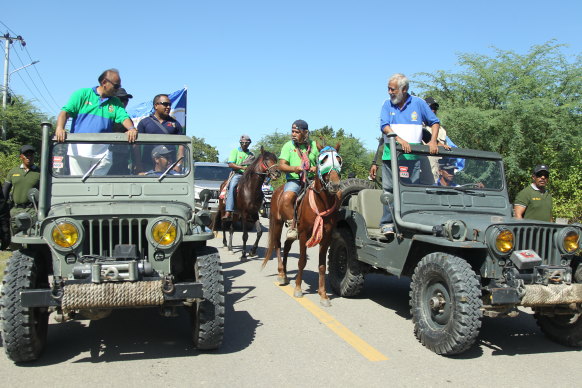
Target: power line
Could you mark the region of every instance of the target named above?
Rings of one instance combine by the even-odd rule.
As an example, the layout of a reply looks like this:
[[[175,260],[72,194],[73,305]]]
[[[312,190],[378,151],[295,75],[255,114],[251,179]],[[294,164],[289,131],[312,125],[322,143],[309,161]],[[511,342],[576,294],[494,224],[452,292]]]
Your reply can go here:
[[[48,108],[47,112],[50,112],[51,108],[46,106],[36,95],[31,89],[26,82],[22,76],[19,72],[14,73],[17,74],[25,86],[26,87],[37,102],[43,105],[44,109]],[[12,61],[10,61],[12,65],[14,67],[15,67],[14,64],[12,64]]]
[[[35,70],[37,74],[48,94],[57,108],[58,111],[60,107],[60,106],[55,99],[50,91],[46,85],[39,72],[37,67],[34,67],[34,71]],[[29,52],[27,47],[25,47],[25,50],[31,62],[33,61],[31,56]]]
[[[28,67],[23,69],[25,71],[33,85],[35,89],[46,104],[46,106],[44,106],[49,108],[49,113],[53,109],[49,106],[51,105],[46,99],[44,95],[37,86],[33,79],[28,71]],[[18,53],[19,52],[15,50],[16,55],[18,58],[22,66],[26,65],[25,64]],[[19,75],[22,80],[22,77],[19,73]]]

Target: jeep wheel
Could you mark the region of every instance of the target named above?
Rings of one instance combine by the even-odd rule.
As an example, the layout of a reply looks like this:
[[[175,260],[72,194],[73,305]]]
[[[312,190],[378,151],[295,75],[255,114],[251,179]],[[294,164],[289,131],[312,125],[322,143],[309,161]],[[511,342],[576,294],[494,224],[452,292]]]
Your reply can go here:
[[[466,261],[458,257],[443,253],[433,253],[424,257],[417,266],[412,277],[410,296],[411,311],[415,335],[422,344],[437,354],[450,355],[461,353],[473,345],[477,337],[481,326],[482,312],[481,292],[478,277]]]
[[[198,349],[205,350],[210,350],[217,349],[222,343],[224,332],[225,302],[224,280],[219,255],[216,249],[211,247],[203,247],[197,253],[197,257],[194,268],[196,281],[202,283],[204,299],[195,303],[191,308],[193,339],[194,344]]]
[[[28,250],[14,251],[7,265],[4,274],[3,284],[0,301],[0,323],[5,351],[9,359],[15,362],[24,362],[37,360],[45,347],[47,335],[49,314],[47,308],[42,307],[30,308],[21,307],[20,294],[21,290],[48,287],[48,278],[46,274],[42,274],[35,261],[35,252]]]
[[[350,178],[345,180],[341,181],[340,185],[340,189],[342,192],[341,202],[341,206],[348,206],[350,197],[357,194],[360,191],[364,189],[374,189],[375,187],[373,182],[367,180],[356,178]]]
[[[546,336],[556,342],[567,346],[578,347],[582,346],[582,314],[573,314],[549,316],[536,313],[534,316],[539,327]]]
[[[333,233],[332,239],[328,256],[328,262],[330,285],[333,291],[338,295],[344,297],[354,297],[359,295],[364,284],[365,272],[365,264],[358,261],[356,249],[354,243],[354,238],[348,228],[338,228],[337,233]]]

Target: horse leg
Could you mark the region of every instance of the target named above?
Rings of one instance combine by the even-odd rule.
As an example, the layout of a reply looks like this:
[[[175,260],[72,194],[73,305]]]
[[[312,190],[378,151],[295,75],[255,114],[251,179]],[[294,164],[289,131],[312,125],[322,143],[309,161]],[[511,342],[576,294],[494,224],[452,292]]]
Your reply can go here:
[[[256,235],[256,239],[254,244],[250,251],[249,256],[253,257],[257,255],[258,244],[263,232],[262,229],[261,224],[259,218],[255,223]]]
[[[247,223],[243,214],[241,218],[243,233],[242,239],[243,239],[242,255],[240,259],[240,261],[247,261],[246,248],[246,243],[248,238]]]
[[[232,243],[234,231],[234,218],[233,218],[228,222],[230,222],[229,229],[229,236],[228,247],[228,251],[233,252]]]
[[[226,227],[226,221],[225,221],[221,219],[221,228],[223,236],[223,247],[227,247],[227,243],[226,232],[227,228]]]
[[[295,282],[294,297],[299,298],[303,297],[302,287],[301,289],[303,271],[306,265],[307,259],[305,239],[300,239],[300,255],[298,265],[298,270]]]
[[[319,273],[318,289],[318,293],[320,297],[320,304],[325,307],[330,307],[331,303],[329,298],[326,292],[326,282],[325,278],[326,270],[326,255],[328,248],[329,244],[327,241],[323,241],[320,243],[319,256],[319,263],[318,267]]]

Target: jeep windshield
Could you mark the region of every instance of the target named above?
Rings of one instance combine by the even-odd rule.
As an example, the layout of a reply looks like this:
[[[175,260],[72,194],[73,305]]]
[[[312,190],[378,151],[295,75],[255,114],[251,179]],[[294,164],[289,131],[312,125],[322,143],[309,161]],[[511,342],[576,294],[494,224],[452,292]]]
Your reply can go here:
[[[188,146],[183,144],[171,144],[158,142],[136,143],[131,144],[127,142],[114,141],[92,142],[68,141],[64,143],[54,143],[50,152],[51,173],[55,177],[81,177],[83,181],[91,177],[110,176],[126,176],[150,178],[155,177],[163,177],[163,179],[170,179],[186,175],[190,172],[191,166],[189,158],[183,156],[189,153]]]
[[[462,155],[456,155],[452,153],[461,153],[453,151],[433,156],[423,153],[418,153],[414,152],[407,154],[400,153],[398,157],[398,175],[401,183],[406,185],[431,187],[431,189],[454,190],[466,192],[471,192],[481,190],[494,190],[499,191],[504,188],[503,167],[500,159],[491,159]]]

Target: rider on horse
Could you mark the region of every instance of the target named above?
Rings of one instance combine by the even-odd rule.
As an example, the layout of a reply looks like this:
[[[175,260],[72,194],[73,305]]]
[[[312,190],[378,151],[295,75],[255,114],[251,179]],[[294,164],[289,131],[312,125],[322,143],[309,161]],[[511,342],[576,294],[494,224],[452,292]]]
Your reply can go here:
[[[242,135],[240,138],[240,147],[237,148],[231,151],[228,161],[228,166],[233,169],[234,175],[230,178],[225,206],[225,213],[222,220],[227,220],[231,219],[235,204],[236,187],[243,174],[246,167],[243,162],[254,155],[249,149],[251,142],[249,135]]]
[[[283,145],[279,159],[279,169],[286,174],[286,182],[282,196],[282,213],[287,221],[289,227],[286,238],[288,240],[293,240],[297,239],[295,204],[299,195],[306,185],[307,178],[313,178],[317,170],[317,160],[319,152],[315,141],[309,139],[308,124],[303,120],[296,120],[292,125],[291,140]]]

